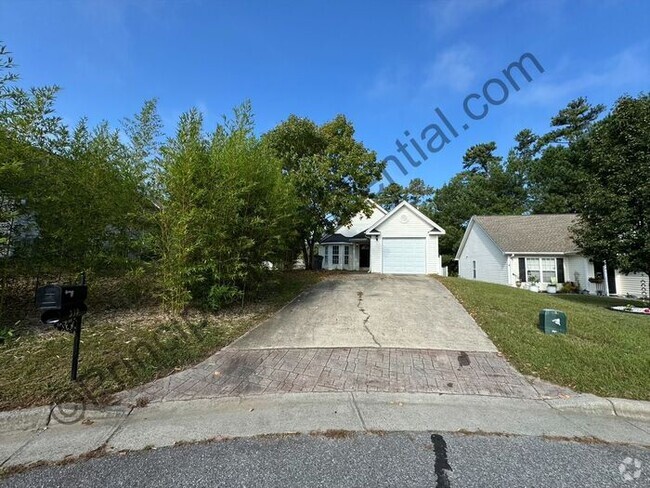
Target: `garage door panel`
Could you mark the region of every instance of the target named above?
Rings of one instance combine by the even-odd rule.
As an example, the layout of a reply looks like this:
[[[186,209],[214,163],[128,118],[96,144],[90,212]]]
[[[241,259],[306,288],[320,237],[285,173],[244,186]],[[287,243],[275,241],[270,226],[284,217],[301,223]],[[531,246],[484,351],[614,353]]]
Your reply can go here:
[[[382,244],[382,253],[383,273],[402,274],[426,274],[425,244],[426,238],[384,238]]]

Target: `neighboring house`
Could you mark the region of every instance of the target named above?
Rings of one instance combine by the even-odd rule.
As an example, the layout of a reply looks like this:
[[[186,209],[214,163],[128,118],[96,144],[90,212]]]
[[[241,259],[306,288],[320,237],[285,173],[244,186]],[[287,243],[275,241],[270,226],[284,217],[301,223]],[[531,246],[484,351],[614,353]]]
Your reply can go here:
[[[323,268],[329,270],[341,269],[346,270],[367,270],[373,273],[408,274],[442,274],[441,262],[438,250],[438,238],[446,232],[405,200],[389,212],[371,200],[373,213],[368,217],[362,213],[357,214],[348,226],[343,226],[337,229],[334,234],[327,236],[319,242],[318,251],[323,258]]]
[[[570,228],[576,221],[576,214],[557,214],[551,215],[501,216],[473,216],[468,225],[455,258],[458,262],[460,277],[501,284],[516,286],[519,281],[522,288],[528,288],[533,277],[539,281],[541,291],[554,281],[558,283],[573,282],[582,290],[587,290],[593,294],[630,296],[640,297],[647,293],[648,276],[642,273],[623,274],[601,262],[595,262],[581,255],[570,234]],[[593,283],[588,280],[602,276],[602,283]]]

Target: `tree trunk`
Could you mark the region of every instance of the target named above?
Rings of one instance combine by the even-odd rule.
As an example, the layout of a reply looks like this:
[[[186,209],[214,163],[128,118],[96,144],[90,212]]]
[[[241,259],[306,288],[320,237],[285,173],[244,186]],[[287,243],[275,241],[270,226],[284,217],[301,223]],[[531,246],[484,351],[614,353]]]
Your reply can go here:
[[[309,256],[306,240],[303,240],[301,246],[301,250],[302,252],[305,269],[311,269],[309,261],[310,261]]]
[[[314,251],[315,242],[312,238],[308,240],[309,252],[309,269],[314,269],[313,251]]]

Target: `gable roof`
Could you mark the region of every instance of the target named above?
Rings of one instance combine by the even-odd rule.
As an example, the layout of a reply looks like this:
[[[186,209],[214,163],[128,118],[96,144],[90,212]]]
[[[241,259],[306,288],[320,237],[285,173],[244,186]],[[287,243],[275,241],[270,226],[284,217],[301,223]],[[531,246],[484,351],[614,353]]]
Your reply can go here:
[[[322,244],[331,243],[346,243],[358,241],[368,239],[363,231],[353,236],[346,236],[342,234],[338,233],[332,234],[327,236],[319,242]]]
[[[378,233],[375,229],[388,220],[402,208],[406,207],[412,211],[415,215],[433,228],[430,234],[436,234],[443,235],[446,233],[444,229],[434,222],[412,205],[406,201],[403,201],[385,215],[379,220],[373,224],[371,228],[366,231],[367,234],[374,234]]]
[[[351,238],[343,235],[339,233],[335,233],[327,236],[319,242],[322,244],[329,243],[349,243]]]
[[[570,254],[580,252],[577,246],[573,241],[570,230],[571,226],[577,222],[577,214],[546,214],[544,215],[517,215],[495,216],[473,216],[462,240],[457,256],[460,255],[469,234],[474,224],[479,226],[497,246],[503,253],[547,253]]]
[[[339,226],[333,233],[325,236],[319,241],[321,244],[330,243],[347,243],[356,240],[362,240],[366,238],[365,231],[374,224],[364,214],[362,218],[368,219],[364,226],[362,222],[361,225],[356,225],[357,229],[354,229],[355,225],[352,225],[354,223],[354,219],[359,217],[362,212],[358,212],[354,218],[351,224]],[[389,212],[374,201],[368,197],[366,201],[370,203],[373,209],[373,215],[375,210],[384,216]]]

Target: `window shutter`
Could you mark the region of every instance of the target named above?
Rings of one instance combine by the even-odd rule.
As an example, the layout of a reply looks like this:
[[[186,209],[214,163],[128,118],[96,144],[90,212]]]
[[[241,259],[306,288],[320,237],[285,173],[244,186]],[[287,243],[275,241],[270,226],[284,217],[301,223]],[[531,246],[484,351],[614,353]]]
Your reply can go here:
[[[557,268],[557,279],[558,283],[564,283],[565,281],[564,268],[564,262],[563,258],[557,258],[556,266]]]
[[[519,279],[522,283],[527,281],[526,276],[526,269],[525,258],[520,258],[518,259],[519,265]]]

